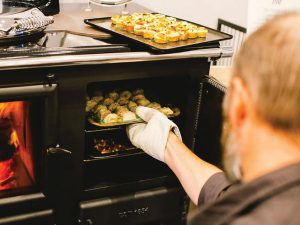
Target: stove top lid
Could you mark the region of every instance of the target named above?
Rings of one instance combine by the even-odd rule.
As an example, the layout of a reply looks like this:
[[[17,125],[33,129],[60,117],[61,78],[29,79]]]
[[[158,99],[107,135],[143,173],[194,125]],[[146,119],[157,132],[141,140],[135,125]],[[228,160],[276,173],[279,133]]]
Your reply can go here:
[[[10,45],[4,45],[0,46],[0,57],[32,56],[46,56],[53,55],[76,54],[91,54],[96,53],[119,52],[123,52],[130,51],[126,44],[112,44],[104,40],[100,40],[85,36],[73,34],[66,31],[51,31],[47,32],[44,32],[37,36],[28,40],[22,40],[18,38],[15,43],[11,43]]]

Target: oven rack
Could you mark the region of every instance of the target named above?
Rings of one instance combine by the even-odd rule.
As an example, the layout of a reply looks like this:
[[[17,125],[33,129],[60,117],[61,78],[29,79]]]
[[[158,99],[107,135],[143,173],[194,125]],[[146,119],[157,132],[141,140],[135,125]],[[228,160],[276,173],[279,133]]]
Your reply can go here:
[[[98,152],[99,156],[92,156],[92,155],[94,151],[91,151],[91,153],[88,153],[86,157],[83,161],[86,163],[98,161],[110,159],[122,158],[126,157],[130,157],[134,155],[138,155],[145,154],[143,151],[137,148],[132,148],[132,149],[118,153],[111,154],[107,155],[100,155]]]
[[[109,127],[104,127],[102,128],[94,126],[92,128],[92,125],[88,127],[85,131],[86,134],[91,134],[101,132],[119,131],[125,129],[125,126],[121,126]]]

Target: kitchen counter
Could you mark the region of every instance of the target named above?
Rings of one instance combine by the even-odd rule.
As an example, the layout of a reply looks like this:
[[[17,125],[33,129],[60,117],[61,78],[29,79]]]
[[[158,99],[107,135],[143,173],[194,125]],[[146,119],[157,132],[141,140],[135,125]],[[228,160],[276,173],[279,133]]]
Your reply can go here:
[[[228,87],[230,82],[230,80],[232,76],[232,67],[228,66],[211,66],[210,71],[210,75],[217,79],[220,83],[226,87]]]

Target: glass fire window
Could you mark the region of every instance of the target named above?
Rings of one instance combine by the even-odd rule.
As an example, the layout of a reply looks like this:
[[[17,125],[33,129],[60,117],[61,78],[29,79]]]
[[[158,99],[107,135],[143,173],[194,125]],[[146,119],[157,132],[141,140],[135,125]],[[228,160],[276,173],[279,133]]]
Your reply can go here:
[[[30,110],[30,101],[15,101],[13,102],[0,102],[0,191],[14,189],[16,189],[33,186],[35,179],[33,157],[32,137],[30,123],[30,118],[29,114]]]

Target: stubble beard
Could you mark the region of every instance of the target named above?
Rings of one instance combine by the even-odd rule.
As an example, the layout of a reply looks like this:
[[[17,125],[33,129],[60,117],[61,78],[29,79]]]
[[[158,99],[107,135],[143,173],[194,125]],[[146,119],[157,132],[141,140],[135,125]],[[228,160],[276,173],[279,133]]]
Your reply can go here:
[[[222,160],[225,172],[228,178],[231,182],[240,182],[242,178],[241,163],[241,159],[238,152],[238,144],[236,135],[232,128],[227,115],[227,103],[228,105],[227,99],[226,99],[223,106],[223,116],[224,120],[223,125],[221,141],[222,143]]]

